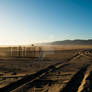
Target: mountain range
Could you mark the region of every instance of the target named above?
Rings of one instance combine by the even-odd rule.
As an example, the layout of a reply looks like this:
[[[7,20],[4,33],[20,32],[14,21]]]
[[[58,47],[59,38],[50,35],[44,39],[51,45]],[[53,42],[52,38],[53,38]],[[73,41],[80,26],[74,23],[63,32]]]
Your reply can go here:
[[[57,41],[44,43],[40,43],[40,45],[92,45],[92,39],[87,39],[89,40],[69,40]]]

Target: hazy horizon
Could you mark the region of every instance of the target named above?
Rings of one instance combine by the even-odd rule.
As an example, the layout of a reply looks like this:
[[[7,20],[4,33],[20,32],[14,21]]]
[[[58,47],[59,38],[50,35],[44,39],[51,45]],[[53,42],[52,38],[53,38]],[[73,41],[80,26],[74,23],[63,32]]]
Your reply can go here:
[[[48,42],[64,40],[71,39],[69,40],[80,39],[92,39],[92,1],[90,0],[0,0],[0,45],[20,45],[18,44],[24,45],[28,45],[33,43]]]

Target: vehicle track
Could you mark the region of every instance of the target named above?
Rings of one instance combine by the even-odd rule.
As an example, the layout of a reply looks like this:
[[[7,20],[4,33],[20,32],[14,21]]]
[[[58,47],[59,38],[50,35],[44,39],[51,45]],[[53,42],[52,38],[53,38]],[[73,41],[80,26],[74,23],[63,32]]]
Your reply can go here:
[[[82,67],[72,78],[67,84],[60,92],[77,92],[82,80],[83,80],[85,73],[89,65],[85,65],[87,66]]]
[[[39,81],[37,79],[42,76],[46,75],[50,70],[50,72],[56,70],[57,70],[64,67],[64,66],[68,65],[68,64],[72,59],[77,57],[79,54],[77,54],[72,57],[73,58],[68,59],[68,61],[67,62],[62,64],[61,62],[53,65],[50,65],[50,66],[46,68],[41,70],[38,72],[37,73],[26,76],[25,77],[21,79],[16,82],[9,84],[9,85],[2,88],[0,88],[0,92],[17,92],[19,91],[14,91],[15,89],[22,88],[23,91],[23,92],[27,92],[23,90],[24,88],[25,90],[25,86],[29,84],[32,85],[34,85],[36,81]],[[44,83],[46,83],[45,80]],[[49,82],[48,80],[47,82]]]
[[[29,90],[29,89],[34,87],[35,86],[37,88],[41,88],[42,86],[44,90],[38,92],[50,92],[48,91],[51,84],[55,84],[56,82],[57,81],[47,80],[42,79],[45,77],[43,76],[47,77],[50,71],[51,72],[60,71],[60,69],[69,65],[70,61],[73,61],[81,57],[81,55],[79,53],[77,54],[72,57],[68,59],[67,58],[67,63],[62,63],[64,64],[59,63],[55,64],[53,69],[49,69],[51,70],[44,73],[37,78],[36,78],[32,81],[27,82],[26,85],[21,86],[19,90],[18,88],[18,91],[17,91],[16,90],[11,92],[20,92],[22,91],[23,92],[28,92],[26,91],[31,92],[27,90]],[[85,66],[80,69],[72,78],[63,89],[64,90],[59,91],[62,92],[77,92],[79,87],[80,87],[82,81],[85,75],[87,69],[89,65],[89,64]],[[92,91],[89,91],[87,90],[90,88],[90,90],[92,90],[91,87],[92,89],[91,85],[89,83],[88,86],[88,88],[84,88],[82,92],[92,92]],[[82,53],[87,56],[90,57],[91,52],[89,51],[83,51]],[[90,85],[90,86],[89,88],[89,85]],[[87,91],[85,91],[86,89]]]
[[[90,57],[92,57],[92,53],[91,50],[86,50],[82,52],[83,54],[84,55]]]
[[[79,92],[92,92],[92,71],[90,71],[90,72],[87,78],[86,78],[84,86],[82,91]]]

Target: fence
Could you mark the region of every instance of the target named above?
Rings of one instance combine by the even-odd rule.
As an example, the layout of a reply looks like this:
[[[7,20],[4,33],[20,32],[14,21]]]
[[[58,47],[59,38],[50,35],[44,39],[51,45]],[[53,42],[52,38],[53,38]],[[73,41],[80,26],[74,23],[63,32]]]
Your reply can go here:
[[[56,51],[52,50],[47,50],[45,51],[42,47],[38,46],[32,46],[28,47],[24,46],[18,46],[16,47],[10,47],[0,48],[0,57],[18,57],[22,58],[20,57],[24,58],[28,57],[35,58],[37,57],[42,58],[49,54],[52,54]]]

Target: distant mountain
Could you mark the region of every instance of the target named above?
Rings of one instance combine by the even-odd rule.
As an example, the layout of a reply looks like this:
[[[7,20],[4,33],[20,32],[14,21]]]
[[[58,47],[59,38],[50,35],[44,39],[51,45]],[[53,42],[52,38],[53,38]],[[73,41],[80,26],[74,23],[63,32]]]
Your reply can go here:
[[[62,41],[59,41],[51,42],[51,45],[92,45],[92,40],[66,40]]]
[[[41,45],[92,45],[92,39],[88,39],[90,40],[70,40],[58,41],[51,42],[45,43],[41,43]]]

